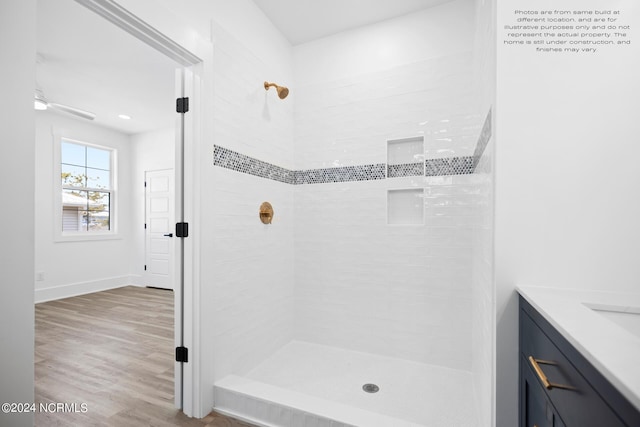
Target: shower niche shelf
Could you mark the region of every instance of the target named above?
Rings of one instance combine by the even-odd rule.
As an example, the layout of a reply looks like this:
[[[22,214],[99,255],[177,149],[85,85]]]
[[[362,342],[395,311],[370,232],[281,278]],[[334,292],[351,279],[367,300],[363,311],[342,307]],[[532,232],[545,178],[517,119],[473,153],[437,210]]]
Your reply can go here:
[[[403,177],[410,176],[424,176],[425,171],[424,156],[424,137],[421,136],[408,138],[391,140],[387,140],[387,178]]]
[[[422,225],[424,222],[424,189],[420,188],[412,188],[410,189],[395,189],[387,191],[387,221],[388,225]]]

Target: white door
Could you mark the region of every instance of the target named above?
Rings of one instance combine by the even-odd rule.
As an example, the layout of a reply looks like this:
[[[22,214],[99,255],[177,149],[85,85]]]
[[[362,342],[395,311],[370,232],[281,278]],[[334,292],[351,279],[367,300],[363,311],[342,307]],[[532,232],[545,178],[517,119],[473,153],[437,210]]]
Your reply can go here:
[[[145,266],[144,285],[149,286],[174,290],[173,280],[174,232],[175,221],[174,216],[174,172],[171,168],[167,170],[145,171],[145,198],[146,202],[145,235]]]

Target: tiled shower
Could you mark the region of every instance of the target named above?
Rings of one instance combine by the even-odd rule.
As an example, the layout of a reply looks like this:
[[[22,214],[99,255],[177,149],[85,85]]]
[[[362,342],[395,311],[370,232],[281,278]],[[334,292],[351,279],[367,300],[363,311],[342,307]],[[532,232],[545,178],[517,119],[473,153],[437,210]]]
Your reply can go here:
[[[490,425],[483,395],[492,391],[479,361],[486,362],[488,345],[483,336],[490,300],[490,206],[492,174],[491,110],[478,101],[477,60],[471,28],[464,37],[442,24],[443,19],[474,25],[472,2],[455,1],[410,16],[281,51],[280,61],[266,61],[221,26],[215,26],[216,80],[210,199],[212,211],[203,234],[213,236],[207,243],[216,255],[208,267],[216,279],[202,296],[216,301],[207,333],[214,357],[209,366],[214,380],[214,408],[264,426],[445,426]],[[383,35],[387,49],[405,49],[404,55],[380,50],[363,64],[358,55]],[[289,86],[291,93],[285,101],[260,87],[265,78]],[[272,224],[266,226],[259,221],[258,208],[266,200],[275,208]],[[380,387],[378,393],[367,393],[362,386],[370,382]],[[425,30],[438,44],[425,37],[405,43]]]

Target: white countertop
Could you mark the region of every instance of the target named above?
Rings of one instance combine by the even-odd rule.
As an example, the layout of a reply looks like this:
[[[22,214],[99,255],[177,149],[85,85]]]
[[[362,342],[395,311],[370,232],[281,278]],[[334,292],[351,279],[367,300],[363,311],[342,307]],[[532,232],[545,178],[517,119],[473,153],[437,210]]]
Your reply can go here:
[[[518,286],[517,291],[548,321],[640,411],[640,338],[590,308],[595,307],[599,309],[616,308],[626,308],[628,312],[640,313],[640,293],[618,293],[612,292]]]

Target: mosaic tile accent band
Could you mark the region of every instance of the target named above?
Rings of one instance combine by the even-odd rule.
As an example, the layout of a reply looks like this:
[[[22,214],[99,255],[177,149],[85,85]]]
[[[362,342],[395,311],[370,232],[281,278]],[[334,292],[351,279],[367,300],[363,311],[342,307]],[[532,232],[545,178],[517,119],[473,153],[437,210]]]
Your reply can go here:
[[[423,163],[415,163],[395,165],[377,164],[293,171],[253,158],[215,144],[214,149],[214,165],[239,172],[294,185],[380,180],[395,177],[422,176],[435,176],[472,174],[474,170],[474,156],[425,160],[423,168]]]
[[[475,156],[466,156],[464,157],[458,157],[434,159],[429,159],[425,161],[425,176],[431,176],[458,175],[470,174],[474,173],[475,161]]]
[[[492,133],[492,110],[490,109],[487,115],[476,146],[473,157],[474,157],[474,170],[484,152],[486,147],[491,139]]]
[[[329,168],[295,171],[295,185],[311,184],[362,181],[376,180],[385,179],[385,163],[364,165]]]
[[[295,172],[233,151],[214,144],[214,165],[244,173],[289,184],[295,184]]]
[[[432,159],[425,160],[423,168],[423,163],[412,163],[392,165],[387,165],[383,163],[377,164],[293,171],[259,160],[214,144],[214,165],[239,172],[294,185],[380,180],[388,178],[418,176],[439,176],[473,174],[478,163],[492,135],[492,110],[490,109],[486,118],[474,152],[473,156]]]
[[[418,163],[412,163],[389,165],[387,167],[387,178],[401,177],[418,176],[422,176],[425,171],[424,166],[422,162]]]
[[[306,184],[331,183],[341,182],[358,181],[378,180],[386,178],[385,174],[386,164],[376,164],[329,168],[293,171],[253,158],[214,144],[214,165],[239,172],[248,174],[289,184],[301,185]]]

